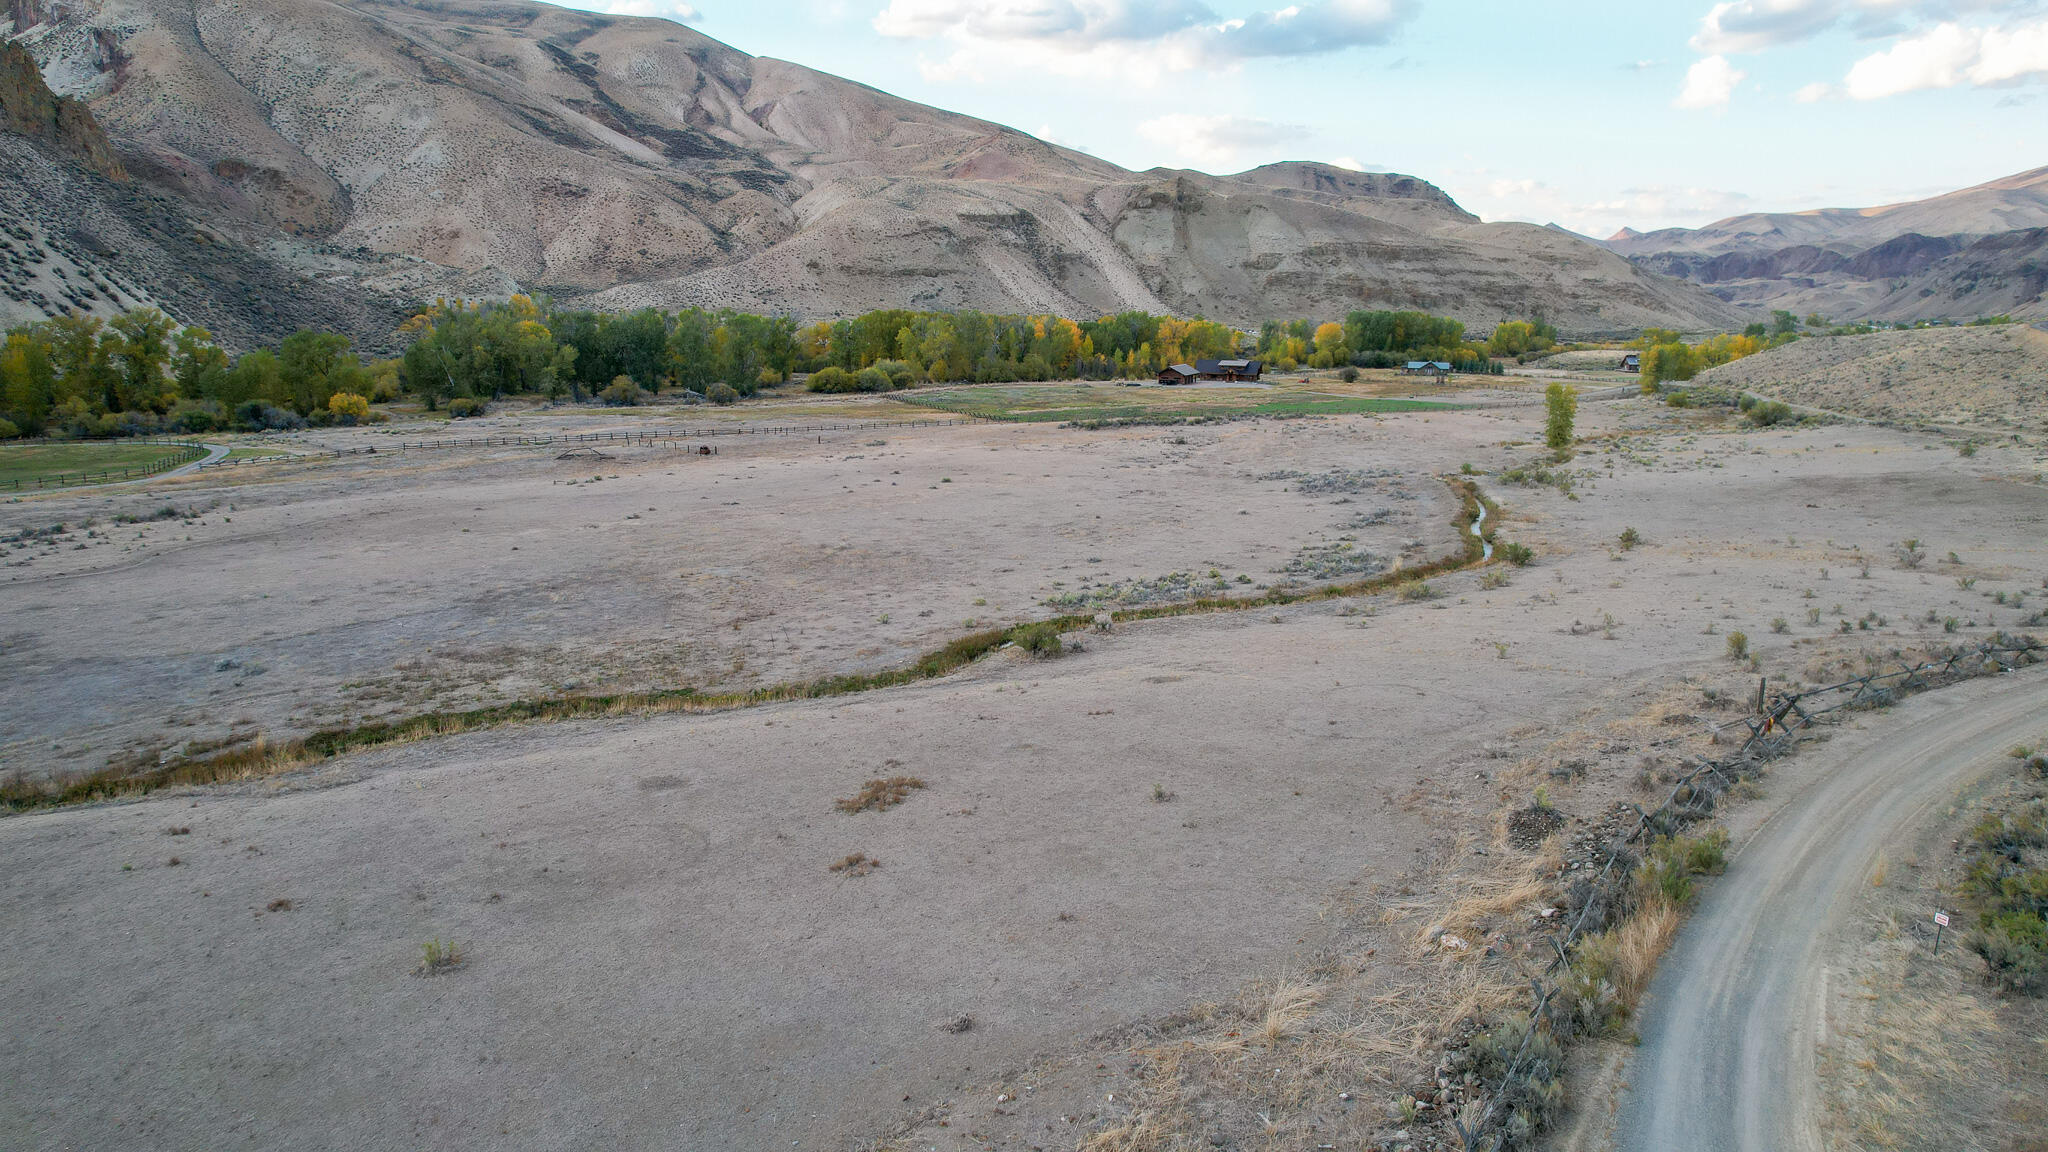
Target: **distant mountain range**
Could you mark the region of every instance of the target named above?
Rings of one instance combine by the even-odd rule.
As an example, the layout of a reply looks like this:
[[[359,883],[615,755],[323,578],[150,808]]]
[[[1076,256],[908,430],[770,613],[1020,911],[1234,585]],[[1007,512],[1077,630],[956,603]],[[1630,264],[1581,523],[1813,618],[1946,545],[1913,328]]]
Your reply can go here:
[[[76,97],[104,129],[123,177],[63,154],[61,140],[0,137],[0,209],[44,256],[0,264],[0,319],[153,300],[244,345],[312,321],[386,337],[390,317],[435,294],[500,295],[522,289],[607,307],[712,305],[824,318],[881,307],[966,308],[1089,316],[1129,309],[1204,315],[1246,326],[1268,317],[1335,317],[1355,308],[1414,308],[1456,316],[1481,330],[1502,319],[1539,315],[1571,333],[1629,332],[1651,323],[1702,331],[1741,322],[1738,310],[1698,287],[1638,266],[1581,238],[1524,224],[1483,224],[1420,178],[1284,163],[1228,177],[1164,169],[1137,173],[998,125],[930,108],[791,63],[749,56],[673,22],[594,15],[518,0],[0,0],[0,11],[56,96]]]
[[[1835,319],[1959,319],[1998,314],[2048,317],[2048,166],[1926,200],[1873,208],[1740,215],[1697,229],[1665,229],[1643,234],[1626,228],[1601,243],[1645,268],[1692,281],[1734,304],[1821,313]]]

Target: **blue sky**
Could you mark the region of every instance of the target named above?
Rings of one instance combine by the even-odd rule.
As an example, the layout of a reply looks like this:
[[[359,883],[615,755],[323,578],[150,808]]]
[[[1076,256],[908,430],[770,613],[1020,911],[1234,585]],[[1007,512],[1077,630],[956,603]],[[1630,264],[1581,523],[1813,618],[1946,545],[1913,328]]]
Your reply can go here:
[[[1437,183],[1482,218],[1554,222],[1603,237],[1618,228],[1702,224],[1737,212],[1873,205],[1917,198],[2048,164],[2048,0],[1772,0],[1534,3],[1482,0],[1159,0],[576,0],[571,7],[674,18],[750,54],[778,57],[875,86],[910,99],[1010,125],[1136,170],[1162,165],[1228,173],[1275,160],[1302,159],[1405,172]]]

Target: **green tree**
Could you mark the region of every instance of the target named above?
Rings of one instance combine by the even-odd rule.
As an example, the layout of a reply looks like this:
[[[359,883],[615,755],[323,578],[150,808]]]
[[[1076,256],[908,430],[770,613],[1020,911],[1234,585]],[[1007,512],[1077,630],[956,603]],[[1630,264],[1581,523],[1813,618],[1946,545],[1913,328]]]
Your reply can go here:
[[[1493,356],[1504,357],[1546,351],[1555,346],[1556,336],[1554,328],[1542,322],[1509,321],[1498,325],[1487,343],[1487,352]]]
[[[700,393],[715,379],[715,367],[712,355],[712,323],[709,314],[697,309],[690,309],[677,316],[667,344],[669,372],[681,387]]]
[[[19,329],[8,333],[0,350],[0,406],[14,423],[31,436],[43,433],[51,410],[57,402],[57,376],[48,343],[37,337],[32,329]]]
[[[230,370],[231,363],[227,354],[213,343],[211,333],[201,327],[187,327],[180,330],[174,338],[170,372],[178,394],[185,398],[211,397],[218,389],[218,378]]]
[[[222,377],[219,394],[211,397],[230,410],[253,400],[271,406],[283,406],[288,400],[281,364],[276,354],[268,350],[258,349],[243,355],[231,371]]]
[[[165,409],[174,397],[165,395],[171,390],[169,371],[172,354],[172,337],[176,324],[156,308],[142,308],[123,313],[109,322],[107,334],[103,338],[120,377],[118,393],[122,409]]]
[[[1700,371],[1702,366],[1700,358],[1693,349],[1682,343],[1673,342],[1652,347],[1643,355],[1640,373],[1646,392],[1653,392],[1657,383],[1669,381],[1690,380]]]
[[[104,404],[107,396],[115,394],[119,378],[112,364],[110,342],[102,339],[104,324],[99,318],[77,312],[71,312],[52,318],[35,327],[36,334],[48,345],[56,379],[56,401],[77,399],[87,405]]]
[[[327,406],[329,399],[338,392],[362,393],[369,390],[366,374],[358,358],[348,353],[349,339],[337,333],[302,330],[285,339],[278,352],[285,400],[288,406],[303,416]]]
[[[1546,445],[1562,458],[1573,443],[1578,390],[1560,382],[1554,382],[1548,386],[1545,393],[1547,414],[1545,436]]]

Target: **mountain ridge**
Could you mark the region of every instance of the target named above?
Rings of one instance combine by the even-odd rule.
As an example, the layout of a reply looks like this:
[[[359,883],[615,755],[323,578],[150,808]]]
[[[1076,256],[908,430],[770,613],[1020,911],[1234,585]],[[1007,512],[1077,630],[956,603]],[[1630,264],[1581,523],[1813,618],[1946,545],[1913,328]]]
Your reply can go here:
[[[1454,315],[1476,326],[1537,314],[1572,332],[1622,332],[1653,323],[1699,330],[1736,324],[1740,312],[1694,287],[1639,269],[1594,245],[1525,225],[1481,223],[1426,180],[1294,161],[1224,177],[1166,168],[1137,173],[990,122],[935,109],[790,62],[752,56],[669,21],[599,15],[516,0],[13,0],[17,35],[61,94],[86,100],[136,179],[181,203],[203,227],[313,278],[404,301],[458,292],[526,289],[603,307],[732,307],[817,318],[892,306],[1097,315],[1128,309],[1198,313],[1248,326],[1268,317],[1339,315],[1354,308],[1415,308]]]
[[[2003,314],[2032,318],[2048,314],[2048,167],[2040,167],[1926,199],[1861,209],[1830,208],[1790,213],[1757,213],[1734,216],[1696,229],[1620,230],[1600,244],[1653,271],[1697,283],[1732,304],[1827,315],[1839,320],[1958,319]]]

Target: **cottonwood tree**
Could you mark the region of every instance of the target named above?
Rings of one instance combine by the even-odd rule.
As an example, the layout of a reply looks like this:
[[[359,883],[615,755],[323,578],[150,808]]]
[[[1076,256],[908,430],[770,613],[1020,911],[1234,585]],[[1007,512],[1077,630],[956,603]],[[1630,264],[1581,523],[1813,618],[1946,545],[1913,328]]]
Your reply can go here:
[[[1546,403],[1547,415],[1545,435],[1546,445],[1562,458],[1573,443],[1578,390],[1560,382],[1552,382],[1546,390]]]

